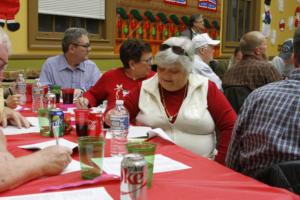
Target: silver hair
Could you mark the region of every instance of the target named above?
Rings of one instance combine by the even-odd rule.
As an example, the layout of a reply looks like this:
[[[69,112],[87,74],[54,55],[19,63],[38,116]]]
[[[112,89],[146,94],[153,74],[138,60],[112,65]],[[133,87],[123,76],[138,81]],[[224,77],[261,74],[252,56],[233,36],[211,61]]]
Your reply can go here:
[[[82,28],[73,27],[69,28],[65,31],[64,36],[62,40],[62,49],[65,54],[68,50],[69,46],[73,43],[78,43],[80,39],[83,35],[88,35],[88,34],[87,30],[83,28]]]
[[[173,52],[172,48],[169,48],[165,50],[161,51],[158,52],[155,56],[154,60],[154,64],[156,64],[160,67],[163,68],[167,68],[173,65],[174,64],[180,64],[188,73],[192,72],[193,67],[194,53],[195,49],[193,44],[190,39],[189,39],[185,37],[170,37],[170,38],[163,42],[163,44],[165,44],[171,47],[173,46],[180,47],[184,50],[185,54],[183,55],[179,55]]]
[[[3,45],[6,49],[8,53],[8,55],[11,55],[12,51],[12,45],[9,37],[7,33],[0,27],[0,44],[4,44]]]

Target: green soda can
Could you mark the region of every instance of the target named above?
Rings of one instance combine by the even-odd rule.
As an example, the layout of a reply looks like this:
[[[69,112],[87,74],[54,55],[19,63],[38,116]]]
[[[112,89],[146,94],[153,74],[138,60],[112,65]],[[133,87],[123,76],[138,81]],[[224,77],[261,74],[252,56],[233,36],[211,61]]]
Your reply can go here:
[[[54,124],[59,126],[59,133],[58,131],[59,137],[64,136],[65,125],[64,124],[64,115],[63,111],[58,108],[54,108],[56,109],[51,109],[49,112],[50,129],[50,136],[54,136],[53,126],[52,125]]]
[[[43,136],[50,137],[50,127],[49,114],[48,109],[46,109],[42,108],[38,110],[38,118],[40,130],[40,134]]]

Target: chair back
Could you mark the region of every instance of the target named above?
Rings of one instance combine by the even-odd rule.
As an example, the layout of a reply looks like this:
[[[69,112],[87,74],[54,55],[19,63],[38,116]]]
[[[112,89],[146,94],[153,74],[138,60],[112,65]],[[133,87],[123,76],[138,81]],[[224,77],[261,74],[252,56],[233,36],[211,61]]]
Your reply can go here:
[[[237,113],[239,113],[239,111],[244,102],[244,101],[251,92],[252,92],[251,89],[246,86],[223,86],[223,88],[224,94],[230,103],[233,108],[236,112]]]
[[[300,195],[300,160],[294,160],[292,161],[287,161],[279,163],[274,164],[269,167],[258,172],[254,178],[269,185],[277,187],[284,188],[290,191]]]

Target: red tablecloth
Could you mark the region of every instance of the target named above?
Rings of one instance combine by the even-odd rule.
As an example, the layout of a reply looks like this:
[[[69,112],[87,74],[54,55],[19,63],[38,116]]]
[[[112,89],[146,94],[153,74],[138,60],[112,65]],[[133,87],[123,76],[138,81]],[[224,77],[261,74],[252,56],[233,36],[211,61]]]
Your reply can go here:
[[[158,144],[156,153],[162,154],[192,167],[191,169],[162,173],[154,174],[152,188],[147,190],[148,199],[207,199],[250,200],[269,200],[273,199],[280,200],[285,200],[300,199],[299,196],[282,189],[271,187],[245,176],[235,172],[215,162],[199,156],[157,137],[151,140]],[[45,177],[31,181],[13,190],[1,193],[0,194],[1,197],[6,196],[26,194],[39,193],[41,188],[45,186],[57,185],[81,180],[79,171],[67,174],[50,177]],[[29,134],[11,136],[7,136],[8,142],[8,149],[16,156],[26,155],[32,153],[31,151],[18,148],[17,145],[22,145],[45,141],[50,139],[35,133]],[[89,187],[96,187],[103,186],[114,199],[119,199],[120,181],[113,181],[102,184],[97,184],[75,188],[74,189]],[[76,141],[75,131],[69,135],[63,137],[71,141]],[[108,139],[106,143],[106,149],[105,154],[109,156],[109,147],[110,143]],[[78,152],[73,152],[73,158],[78,160]]]

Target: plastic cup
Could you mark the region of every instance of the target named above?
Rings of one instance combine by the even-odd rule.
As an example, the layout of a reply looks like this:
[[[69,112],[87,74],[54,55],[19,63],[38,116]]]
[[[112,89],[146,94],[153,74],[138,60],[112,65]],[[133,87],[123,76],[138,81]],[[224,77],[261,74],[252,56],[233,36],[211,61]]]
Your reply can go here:
[[[73,104],[74,92],[74,88],[62,88],[61,90],[62,92],[63,104]]]
[[[62,94],[63,104],[73,104],[74,94],[74,89],[72,88],[62,88],[61,90]]]
[[[56,99],[56,103],[60,103],[61,90],[61,86],[59,85],[52,85],[51,87],[51,91],[54,95],[55,93]]]
[[[147,186],[149,189],[152,185],[153,169],[154,163],[154,159],[156,147],[156,145],[155,143],[147,142],[129,142],[127,145],[127,149],[128,153],[138,153],[143,155],[147,163]]]
[[[26,84],[26,102],[28,103],[32,103],[32,84]]]
[[[74,112],[75,112],[75,116],[76,132],[77,136],[81,137],[82,136],[87,136],[88,134],[88,130],[89,116],[90,110],[88,109],[75,109]]]
[[[79,137],[78,139],[79,153],[81,169],[81,175],[82,179],[94,179],[94,178],[99,176],[102,174],[103,166],[103,162],[104,148],[105,142],[103,138],[101,137],[97,137],[88,136],[84,137]]]

